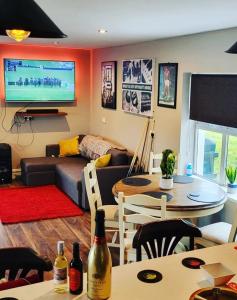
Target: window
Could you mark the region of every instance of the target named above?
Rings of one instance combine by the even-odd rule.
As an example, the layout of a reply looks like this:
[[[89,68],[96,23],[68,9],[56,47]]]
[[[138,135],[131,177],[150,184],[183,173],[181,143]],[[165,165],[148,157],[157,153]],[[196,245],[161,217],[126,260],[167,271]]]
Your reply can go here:
[[[227,165],[231,165],[237,167],[237,129],[215,125],[210,124],[206,123],[198,122],[197,121],[196,126],[195,152],[194,159],[194,172],[198,175],[221,184],[226,184],[225,168]]]
[[[235,167],[237,167],[237,136],[229,136],[228,145],[228,152],[227,161],[227,165],[231,165]]]

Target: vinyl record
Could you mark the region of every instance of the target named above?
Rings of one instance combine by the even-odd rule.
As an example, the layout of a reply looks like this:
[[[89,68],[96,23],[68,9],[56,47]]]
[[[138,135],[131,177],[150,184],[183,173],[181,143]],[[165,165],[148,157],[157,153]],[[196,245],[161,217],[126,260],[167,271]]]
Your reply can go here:
[[[156,283],[162,280],[162,274],[160,272],[153,270],[144,270],[140,271],[137,275],[137,277],[140,281],[148,283]]]
[[[200,269],[200,266],[205,264],[206,263],[202,260],[198,258],[192,257],[187,257],[182,260],[182,264],[186,267],[192,269]]]
[[[17,298],[11,297],[3,297],[5,298],[0,298],[0,300],[19,300]]]

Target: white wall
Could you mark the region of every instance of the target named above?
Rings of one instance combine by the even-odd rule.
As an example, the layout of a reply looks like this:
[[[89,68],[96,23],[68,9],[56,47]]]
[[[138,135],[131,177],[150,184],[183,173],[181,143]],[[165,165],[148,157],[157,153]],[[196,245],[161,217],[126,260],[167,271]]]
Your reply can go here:
[[[184,95],[183,90],[187,84],[184,81],[187,72],[237,73],[237,55],[226,54],[224,51],[228,49],[237,39],[237,29],[232,29],[219,31],[155,41],[132,45],[94,50],[92,59],[93,71],[92,94],[90,130],[92,133],[99,134],[113,139],[124,145],[129,149],[134,150],[140,138],[143,129],[145,118],[125,113],[121,110],[122,104],[121,88],[122,82],[122,60],[132,58],[156,58],[155,81],[155,90],[154,117],[156,122],[155,127],[155,150],[159,152],[165,148],[171,148],[179,152],[180,140],[182,103]],[[158,77],[157,75],[158,63],[165,63],[168,62],[175,62],[179,63],[178,78],[177,103],[177,109],[172,109],[164,108],[156,106]],[[112,110],[101,108],[101,69],[100,65],[102,61],[108,61],[113,60],[118,61],[117,84],[117,110]],[[186,149],[190,143],[184,143],[182,146],[182,152],[188,153],[190,149]],[[186,133],[183,138],[188,140],[189,138]],[[102,123],[102,118],[106,118],[106,123]]]

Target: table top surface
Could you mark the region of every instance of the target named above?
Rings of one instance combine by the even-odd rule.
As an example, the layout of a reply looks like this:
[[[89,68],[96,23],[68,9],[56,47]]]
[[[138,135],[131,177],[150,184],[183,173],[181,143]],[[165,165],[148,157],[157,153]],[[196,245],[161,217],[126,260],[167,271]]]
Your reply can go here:
[[[174,197],[171,200],[167,202],[167,210],[195,210],[206,209],[216,207],[224,204],[226,200],[226,194],[220,186],[212,182],[204,180],[197,178],[193,178],[193,182],[185,184],[181,183],[174,183],[173,189],[169,190],[160,190],[159,185],[160,174],[154,174],[152,175],[145,175],[133,176],[135,177],[148,179],[151,181],[150,184],[143,186],[133,186],[125,184],[121,180],[114,184],[112,191],[115,197],[117,196],[119,192],[124,192],[125,195],[130,195],[139,194],[151,191],[163,192],[168,193]],[[201,193],[205,196],[205,192],[207,196],[207,199],[210,195],[216,199],[216,201],[208,203],[193,201],[186,196],[190,193]]]
[[[133,299],[140,300],[155,300],[159,299],[168,300],[188,300],[192,293],[199,289],[212,286],[208,279],[203,269],[190,269],[183,266],[181,262],[186,257],[195,257],[204,260],[206,264],[220,262],[237,275],[237,254],[236,243],[230,243],[228,244],[206,248],[155,259],[138,262],[112,268],[112,289],[111,300],[129,300]],[[0,292],[0,297],[15,297],[19,300],[56,300],[65,299],[63,300],[87,299],[85,290],[82,295],[76,297],[68,293],[58,294],[54,291],[54,285],[52,281],[45,281],[45,282],[23,287],[13,289]],[[150,269],[158,271],[162,274],[163,278],[159,283],[145,283],[138,280],[137,277],[138,272],[145,269]],[[237,282],[237,276],[234,276],[230,281]],[[83,286],[86,290],[86,279]]]

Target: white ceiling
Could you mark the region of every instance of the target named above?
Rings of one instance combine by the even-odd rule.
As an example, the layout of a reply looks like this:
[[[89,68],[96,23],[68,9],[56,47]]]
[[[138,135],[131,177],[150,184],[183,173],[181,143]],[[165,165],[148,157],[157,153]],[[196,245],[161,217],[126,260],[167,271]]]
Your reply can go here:
[[[23,42],[25,44],[45,44],[53,45],[58,42],[58,46],[84,48],[97,48],[130,44],[145,41],[215,30],[233,27],[237,27],[237,0],[35,0],[40,6],[64,33],[68,35],[68,38],[55,40],[49,39],[36,39],[30,38]],[[0,43],[16,43],[7,37],[0,36]],[[109,32],[103,35],[98,33],[98,28],[105,28]]]

